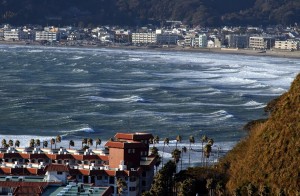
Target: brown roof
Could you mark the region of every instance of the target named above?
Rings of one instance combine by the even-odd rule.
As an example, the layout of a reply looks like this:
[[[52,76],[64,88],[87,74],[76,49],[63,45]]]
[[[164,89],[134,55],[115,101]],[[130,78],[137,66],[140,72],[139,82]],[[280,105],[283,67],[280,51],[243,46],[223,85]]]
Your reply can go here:
[[[38,196],[42,194],[44,190],[43,187],[39,186],[37,187],[33,186],[35,187],[18,186],[20,187],[17,187],[13,193],[14,196],[33,196],[37,195]]]
[[[148,133],[117,133],[115,136],[115,138],[120,139],[132,140],[136,141],[145,140],[150,140],[148,139],[153,138],[153,135]]]
[[[61,164],[50,164],[49,166],[48,164],[45,168],[45,171],[55,171],[62,172],[66,172],[70,170],[69,166]]]
[[[144,143],[138,142],[131,142],[115,141],[109,141],[104,145],[111,148],[119,148],[123,149],[134,148],[144,148],[146,147]]]
[[[17,187],[21,186],[22,187],[44,187],[44,188],[48,186],[50,184],[60,184],[62,183],[52,182],[26,182],[22,181],[24,182],[10,181],[0,181],[0,187]]]

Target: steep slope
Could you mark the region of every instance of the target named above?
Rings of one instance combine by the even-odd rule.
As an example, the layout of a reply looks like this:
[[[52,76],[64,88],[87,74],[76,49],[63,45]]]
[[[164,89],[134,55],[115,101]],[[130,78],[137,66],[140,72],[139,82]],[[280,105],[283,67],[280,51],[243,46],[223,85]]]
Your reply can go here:
[[[229,179],[226,186],[229,191],[233,192],[238,189],[245,192],[245,187],[251,182],[259,191],[259,187],[268,187],[273,194],[284,191],[286,195],[296,195],[297,191],[300,191],[300,106],[300,73],[294,81],[289,91],[273,101],[267,107],[267,111],[271,113],[268,120],[256,123],[252,128],[248,137],[237,145],[221,162],[220,166],[227,172]]]

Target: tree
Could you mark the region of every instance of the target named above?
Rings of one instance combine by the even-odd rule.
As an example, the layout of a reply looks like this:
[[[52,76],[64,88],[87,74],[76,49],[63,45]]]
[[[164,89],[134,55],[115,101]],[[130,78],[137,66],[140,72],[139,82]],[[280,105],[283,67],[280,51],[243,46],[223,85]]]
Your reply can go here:
[[[209,139],[208,139],[207,143],[211,145],[212,147],[214,143],[214,140],[211,138]]]
[[[61,143],[61,139],[62,139],[60,135],[57,135],[56,137],[55,150],[56,148],[56,143]]]
[[[195,184],[195,180],[191,178],[188,178],[186,179],[182,182],[180,184],[178,190],[179,190],[178,192],[178,196],[185,196],[196,195],[194,194]]]
[[[204,135],[201,137],[202,147],[202,154],[201,158],[202,166],[204,165],[204,143],[207,142],[208,138],[206,135]]]
[[[208,160],[210,156],[211,151],[212,149],[210,144],[206,144],[204,148],[204,153],[206,160],[206,165],[207,167]]]
[[[182,146],[182,151],[181,164],[181,169],[182,171],[182,167],[183,157],[183,153],[186,153],[187,152],[187,148],[184,146],[183,148]]]
[[[177,148],[178,141],[180,144],[182,140],[182,137],[179,135],[177,135],[176,140],[176,150]]]
[[[9,146],[13,146],[14,144],[13,145],[13,140],[9,140],[8,143]]]
[[[87,138],[83,138],[82,141],[82,147],[83,149],[83,145],[86,144],[87,144],[87,140],[89,140]]]
[[[223,196],[224,194],[224,186],[222,182],[218,182],[216,186],[216,192],[218,196]]]
[[[51,147],[52,150],[52,145],[56,144],[55,143],[55,139],[53,137],[50,141]]]
[[[33,139],[32,138],[29,142],[29,147],[33,148],[35,144],[35,140]]]
[[[87,143],[87,144],[89,147],[93,145],[93,139],[92,138],[88,138]]]
[[[21,141],[17,140],[15,142],[15,147],[19,147],[20,146],[20,142]]]
[[[40,140],[38,139],[35,140],[35,145],[39,147],[40,145]]]
[[[69,143],[69,150],[72,145],[73,148],[75,144],[73,140],[70,140]]]
[[[100,146],[102,141],[101,140],[100,138],[97,138],[95,142],[96,148],[97,149],[98,144]]]
[[[159,139],[160,139],[158,135],[156,135],[155,137],[154,135],[153,144],[155,147],[155,144],[159,143]]]
[[[255,191],[255,188],[253,184],[251,183],[249,183],[246,188],[247,188],[247,195],[249,196],[253,196]]]
[[[172,157],[176,165],[176,170],[174,171],[177,171],[177,165],[181,157],[181,151],[176,148],[176,150],[175,148],[172,152]]]
[[[5,148],[7,144],[6,139],[2,139],[2,147]]]
[[[195,142],[194,136],[191,135],[189,138],[190,145],[189,150],[189,167],[190,165],[190,152],[192,148],[191,149],[191,144],[194,144]]]
[[[164,140],[164,143],[162,157],[162,166],[164,166],[163,162],[164,160],[164,153],[165,145],[169,145],[169,139],[167,136]]]
[[[117,189],[118,195],[122,195],[122,191],[123,192],[126,187],[127,189],[127,185],[125,181],[121,178],[117,178]]]
[[[44,140],[43,143],[43,148],[48,147],[48,141]]]

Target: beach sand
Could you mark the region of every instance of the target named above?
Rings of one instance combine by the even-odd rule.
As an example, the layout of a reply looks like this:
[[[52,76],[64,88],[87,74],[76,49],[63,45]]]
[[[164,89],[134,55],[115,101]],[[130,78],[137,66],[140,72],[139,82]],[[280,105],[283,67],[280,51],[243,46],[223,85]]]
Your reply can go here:
[[[89,48],[107,48],[116,49],[139,50],[144,50],[167,51],[171,51],[194,52],[200,52],[204,53],[206,52],[211,53],[234,54],[240,55],[261,56],[265,56],[285,58],[295,58],[300,59],[300,50],[294,51],[274,49],[263,52],[259,50],[249,49],[238,49],[216,48],[194,48],[190,47],[172,46],[168,47],[148,46],[130,46],[116,45],[102,46],[94,45],[72,46],[64,46],[57,44],[59,45],[54,45],[54,47],[66,47]],[[17,45],[38,46],[41,44],[38,42],[30,42],[30,43],[23,41],[0,41],[1,46],[2,45]],[[53,46],[49,46],[47,47],[51,47]]]

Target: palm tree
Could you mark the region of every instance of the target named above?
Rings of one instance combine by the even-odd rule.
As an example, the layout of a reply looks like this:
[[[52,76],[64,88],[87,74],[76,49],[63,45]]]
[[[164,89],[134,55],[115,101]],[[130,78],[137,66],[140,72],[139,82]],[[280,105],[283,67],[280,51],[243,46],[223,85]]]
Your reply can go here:
[[[159,139],[160,139],[158,135],[154,136],[153,142],[153,146],[155,146],[156,143],[159,143]]]
[[[208,160],[210,156],[211,151],[212,149],[210,144],[206,144],[204,148],[204,154],[207,161],[206,160],[206,165],[207,167]]]
[[[172,158],[173,158],[176,165],[176,172],[177,170],[177,164],[179,161],[181,157],[181,151],[176,148],[176,150],[175,148],[172,152]]]
[[[73,140],[70,140],[69,143],[69,150],[71,145],[73,148],[75,144]]]
[[[202,167],[204,164],[204,146],[203,146],[205,142],[209,141],[208,140],[208,137],[205,135],[204,134],[201,138],[202,146],[202,153],[201,157]]]
[[[164,158],[164,153],[165,145],[169,145],[169,138],[165,138],[164,141],[163,151],[162,156],[162,166],[164,166],[163,162]]]
[[[93,139],[92,138],[88,138],[87,143],[89,147],[93,145]]]
[[[122,193],[127,186],[126,182],[121,178],[117,178],[117,184],[116,182],[117,186],[118,190],[117,188],[118,195],[122,195]]]
[[[43,148],[48,146],[48,141],[44,140],[46,141],[43,141]]]
[[[55,144],[55,139],[53,137],[50,141],[51,147],[52,150],[52,145]]]
[[[176,140],[176,150],[177,148],[178,141],[180,144],[182,140],[182,137],[179,135],[177,135]]]
[[[181,169],[182,171],[182,167],[183,157],[183,153],[186,153],[187,152],[187,148],[185,146],[181,148],[183,149],[182,150],[181,163]]]
[[[189,167],[190,165],[190,152],[192,148],[191,149],[191,144],[194,144],[195,142],[194,136],[191,135],[189,138],[190,145],[189,150]]]
[[[259,194],[260,196],[264,196],[269,195],[269,191],[268,187],[264,185],[260,185],[259,190]]]
[[[211,145],[212,147],[214,143],[214,140],[211,138],[209,139],[208,139],[207,143]]]
[[[20,146],[20,142],[21,141],[17,140],[15,142],[15,147],[19,147]]]
[[[40,147],[38,146],[40,146],[40,141],[41,140],[37,139],[35,141],[36,146]]]
[[[216,186],[216,192],[218,196],[220,196],[224,195],[224,188],[222,182],[218,182]]]
[[[35,140],[33,139],[32,138],[29,142],[29,147],[33,148],[35,144]]]
[[[2,139],[2,147],[4,147],[4,149],[7,145],[6,139]]]
[[[102,141],[101,140],[100,138],[97,138],[95,142],[96,148],[97,149],[98,144],[100,146]]]
[[[83,149],[83,145],[86,144],[87,144],[87,140],[89,140],[87,138],[83,138],[82,141],[82,147]]]
[[[56,143],[60,143],[62,138],[60,137],[62,136],[58,135],[56,137],[55,150],[56,148]]]
[[[8,143],[9,146],[13,146],[14,144],[13,145],[13,140],[9,140]]]

